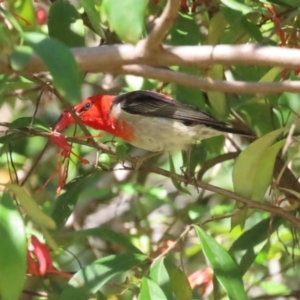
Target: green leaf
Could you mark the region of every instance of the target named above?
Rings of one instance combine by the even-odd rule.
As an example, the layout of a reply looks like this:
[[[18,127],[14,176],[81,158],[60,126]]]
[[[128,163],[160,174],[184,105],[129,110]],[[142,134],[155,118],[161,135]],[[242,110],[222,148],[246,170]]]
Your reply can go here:
[[[18,46],[16,47],[15,48],[15,52],[13,53],[9,56],[10,64],[13,70],[18,71],[19,71],[25,68],[25,67],[29,61],[32,54],[33,54],[33,50],[31,47],[25,46]]]
[[[244,275],[246,273],[253,263],[257,255],[254,250],[255,249],[251,248],[246,251],[246,252],[243,256],[239,265],[239,268],[242,274]]]
[[[107,0],[103,0],[102,5],[102,18],[108,20],[109,26],[111,30],[116,32],[116,33],[123,42],[133,43],[134,44],[138,42],[144,29],[144,19],[145,11],[149,0],[113,0],[115,1]]]
[[[270,226],[271,219],[269,218],[265,219],[261,221],[257,224],[251,227],[252,228],[246,231],[236,240],[234,242],[229,250],[230,254],[236,251],[239,251],[251,249],[262,242],[268,239],[269,235],[276,231],[283,222],[284,221],[282,218],[278,217],[274,217],[272,221],[272,226]]]
[[[207,91],[209,102],[218,115],[224,117],[228,115],[229,111],[228,101],[227,101],[224,93],[209,91]],[[216,80],[220,80],[222,79],[224,75],[223,66],[221,65],[214,65],[208,70],[207,75],[211,78]]]
[[[261,32],[259,27],[255,24],[254,24],[246,19],[245,17],[242,17],[240,23],[241,25],[244,29],[249,35],[251,37],[257,42],[262,42],[263,38],[264,38]]]
[[[258,139],[248,146],[245,150],[241,152],[236,161],[233,168],[233,181],[234,189],[236,193],[245,197],[250,198],[254,195],[256,188],[256,176],[258,176],[261,171],[262,166],[261,162],[261,158],[270,146],[274,141],[284,130],[283,128],[273,131]],[[261,189],[259,194],[261,194]],[[256,197],[259,195],[255,195]]]
[[[85,43],[84,38],[84,30],[82,18],[74,6],[68,1],[62,0],[58,0],[53,3],[50,8],[48,16],[48,20],[49,36],[56,39],[70,47],[77,47],[84,46]]]
[[[280,73],[281,75],[282,69],[281,67],[274,67],[272,68],[265,74],[264,75],[259,81],[260,82],[273,82]]]
[[[0,263],[0,294],[2,300],[18,300],[25,285],[27,261],[26,260],[26,235],[23,221],[18,211],[13,203],[13,200],[8,193],[4,193],[0,203],[0,234],[1,240]]]
[[[92,26],[95,31],[101,38],[106,39],[105,34],[101,26],[100,21],[100,15],[97,11],[94,4],[93,0],[80,0],[80,2],[89,18],[90,21]]]
[[[30,31],[35,30],[37,24],[36,20],[35,7],[34,9],[33,1],[29,0],[24,0],[20,1],[13,1],[13,5],[9,5],[10,9],[10,10],[15,16],[17,21],[20,25],[25,31]]]
[[[117,232],[105,227],[96,227],[98,228],[93,228],[65,233],[62,234],[63,237],[67,236],[71,236],[75,238],[90,237],[90,236],[97,237],[101,239],[106,240],[113,242],[122,247],[128,252],[135,253],[140,253],[141,255],[141,251],[133,245],[126,235]]]
[[[171,39],[171,45],[175,46],[188,45],[198,45],[200,41],[201,37],[201,35],[199,31],[198,26],[194,18],[188,14],[184,14],[179,12],[178,16],[174,22],[174,23],[170,31]],[[200,92],[199,89],[198,92]]]
[[[286,139],[285,139],[278,142],[267,149],[266,150],[259,159],[257,163],[257,166],[261,166],[260,167],[259,171],[255,173],[253,184],[255,188],[252,195],[252,199],[258,201],[260,201],[264,196],[272,179],[274,167],[277,156],[277,155],[280,150],[286,143]]]
[[[48,38],[44,35],[39,33],[25,33],[24,36],[25,41],[33,48],[35,52],[42,60],[51,74],[53,78],[55,88],[60,92],[60,94],[74,104],[79,102],[81,98],[80,91],[80,79],[79,70],[76,62],[71,52],[65,45],[54,39]]]
[[[168,300],[175,299],[182,300],[187,300],[192,299],[192,291],[188,280],[185,274],[176,266],[169,260],[164,258],[159,259],[154,261],[155,262],[151,265],[150,272],[150,276],[153,281],[158,284],[164,293]],[[176,297],[174,298],[173,293]]]
[[[150,269],[150,278],[158,284],[164,293],[168,300],[170,300],[174,299],[171,284],[171,280],[168,272],[165,266],[165,257],[161,257],[153,262]]]
[[[147,260],[147,256],[139,254],[120,254],[118,255],[112,255],[99,259],[95,261],[78,272],[72,277],[68,284],[64,289],[62,293],[59,298],[59,300],[82,299],[89,299],[89,293],[95,293],[108,281],[112,278],[119,274],[129,271],[132,267],[141,265]]]
[[[15,129],[27,127],[31,128],[38,129],[50,132],[50,130],[48,126],[41,120],[36,118],[28,117],[23,117],[15,120],[10,124],[9,129]]]
[[[24,188],[18,185],[14,184],[8,184],[7,187],[9,190],[15,194],[22,207],[32,219],[34,222],[49,229],[56,229],[56,225],[53,219],[51,218],[42,211],[32,197],[26,192]]]
[[[158,300],[156,299],[164,300],[168,300],[164,294],[162,290],[157,283],[156,283],[152,280],[144,276],[141,282],[141,288],[138,300]]]
[[[24,134],[20,132],[17,133],[7,134],[3,136],[0,137],[0,144],[6,144],[4,143],[10,142],[14,140],[18,140],[23,137],[24,137]]]
[[[244,300],[248,299],[244,288],[241,274],[232,258],[224,248],[222,247],[200,227],[194,225],[194,227],[199,238],[200,243],[202,246],[203,252],[207,260],[212,268],[217,279],[222,286],[226,292],[230,300]]]
[[[65,192],[60,194],[57,199],[52,213],[52,217],[56,223],[58,228],[63,227],[73,210],[77,202],[81,192],[83,192],[84,189],[89,187],[89,181],[91,180],[91,176],[87,175],[86,177],[78,177],[67,184],[64,188]]]
[[[223,33],[227,24],[227,22],[222,12],[218,12],[214,14],[209,24],[207,39],[206,43],[212,45],[214,45],[218,43],[220,37]]]
[[[176,297],[176,299],[183,300],[187,300],[192,299],[192,291],[188,280],[185,274],[176,266],[170,261],[169,260],[165,260],[165,264],[171,283],[171,288],[174,293]],[[180,285],[178,284],[180,281]]]
[[[247,14],[256,10],[251,7],[251,6],[246,5],[234,0],[220,0],[224,5],[232,9],[242,12],[243,14]]]

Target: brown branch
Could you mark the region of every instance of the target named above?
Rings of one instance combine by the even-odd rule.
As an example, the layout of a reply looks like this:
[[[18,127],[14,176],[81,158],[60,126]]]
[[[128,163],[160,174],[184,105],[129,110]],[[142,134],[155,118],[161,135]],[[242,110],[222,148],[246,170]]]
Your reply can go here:
[[[300,49],[269,46],[262,46],[255,44],[229,45],[216,45],[167,47],[158,52],[149,52],[144,56],[139,53],[134,45],[126,44],[117,44],[113,45],[105,45],[98,47],[88,47],[76,48],[70,49],[75,57],[81,71],[88,72],[105,72],[112,71],[124,65],[131,64],[139,64],[155,66],[180,66],[207,67],[214,64],[230,65],[267,66],[276,66],[284,68],[293,69],[299,68],[300,62]],[[24,70],[19,72],[29,74],[41,72],[47,70],[41,59],[36,55],[32,55],[28,64]],[[2,57],[0,61],[0,69],[2,74],[7,74],[16,73],[10,67],[8,57]]]
[[[154,27],[151,32],[147,38],[143,40],[138,44],[138,48],[140,48],[141,53],[145,53],[151,51],[159,50],[161,46],[164,39],[171,28],[173,23],[177,16],[180,4],[180,0],[168,0],[166,5],[161,16],[157,19]]]
[[[201,78],[191,75],[166,69],[152,67],[141,65],[124,65],[116,73],[123,74],[131,74],[144,77],[145,78],[151,78],[167,82],[171,82],[206,91],[213,91],[233,93],[242,93],[265,94],[288,92],[300,93],[300,81],[293,81],[271,82],[252,82],[234,81],[212,80],[214,79]]]
[[[300,62],[300,50],[277,47],[265,47],[251,44],[245,45],[231,46],[227,45],[207,46],[188,46],[168,48],[160,51],[147,51],[147,54],[141,54],[137,47],[130,45],[121,45],[103,46],[95,48],[78,48],[72,50],[79,65],[80,70],[88,72],[101,72],[125,74],[131,74],[179,84],[207,91],[213,90],[214,91],[236,93],[253,93],[258,94],[291,92],[300,92],[300,81],[264,82],[251,82],[214,80],[209,78],[201,78],[187,74],[161,68],[155,68],[152,66],[189,65],[200,67],[207,66],[218,63],[228,65],[236,64],[249,65],[272,66],[280,66],[284,68],[299,68]],[[29,73],[31,74],[47,70],[39,57],[33,55],[28,65],[21,73]],[[9,74],[15,72],[10,68],[8,60],[3,58],[0,61],[0,68],[2,73]]]

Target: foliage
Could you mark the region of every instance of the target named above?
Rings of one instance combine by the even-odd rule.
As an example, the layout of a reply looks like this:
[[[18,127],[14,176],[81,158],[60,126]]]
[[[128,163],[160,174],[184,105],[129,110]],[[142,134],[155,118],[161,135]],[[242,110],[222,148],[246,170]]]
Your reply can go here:
[[[297,126],[300,107],[297,95],[291,93],[271,94],[226,94],[219,91],[205,91],[178,84],[130,75],[122,75],[121,69],[113,73],[82,73],[72,52],[73,47],[87,47],[126,43],[138,44],[150,35],[169,1],[161,0],[86,0],[16,1],[8,0],[0,5],[0,60],[8,60],[12,71],[0,73],[0,109],[1,113],[0,160],[1,199],[0,204],[0,299],[15,300],[27,294],[32,299],[199,299],[250,299],[259,296],[263,299],[275,295],[283,297],[299,293],[299,246],[296,233],[300,228],[297,212],[300,196],[299,176],[300,172]],[[63,108],[68,110],[83,98],[96,94],[116,94],[140,89],[161,92],[201,109],[236,128],[241,128],[257,137],[237,136],[215,137],[195,143],[188,152],[157,155],[141,162],[135,157],[146,156],[145,152],[107,134],[84,128],[70,127],[62,134],[52,131]],[[181,0],[178,14],[163,42],[169,46],[185,46],[256,43],[272,46],[299,48],[299,3],[295,0],[276,1],[234,0]],[[189,65],[169,66],[173,70],[196,76],[218,80],[256,82],[280,82],[284,79],[297,81],[298,71],[276,67],[215,64],[204,68]],[[25,67],[31,59],[42,61],[47,72],[36,74]],[[81,139],[80,135],[97,136],[96,141]]]

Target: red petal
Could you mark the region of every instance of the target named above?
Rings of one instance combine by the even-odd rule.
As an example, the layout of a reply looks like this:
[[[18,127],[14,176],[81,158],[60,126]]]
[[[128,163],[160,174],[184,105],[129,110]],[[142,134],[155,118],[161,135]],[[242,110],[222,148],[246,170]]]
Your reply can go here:
[[[70,125],[71,124],[75,123],[75,121],[71,114],[69,112],[63,111],[59,120],[55,127],[55,130],[60,131],[64,129]]]
[[[41,243],[40,242],[35,236],[32,236],[31,239],[31,243],[34,248],[34,251],[33,251],[37,259],[38,264],[39,268],[39,274],[40,276],[44,276],[48,271],[52,269],[52,260],[48,249],[46,245]]]
[[[38,264],[33,259],[29,250],[27,250],[27,274],[30,274],[34,276],[39,276]]]
[[[72,147],[71,146],[67,141],[66,136],[58,132],[54,131],[52,131],[50,136],[49,139],[60,148],[67,152],[71,152]]]

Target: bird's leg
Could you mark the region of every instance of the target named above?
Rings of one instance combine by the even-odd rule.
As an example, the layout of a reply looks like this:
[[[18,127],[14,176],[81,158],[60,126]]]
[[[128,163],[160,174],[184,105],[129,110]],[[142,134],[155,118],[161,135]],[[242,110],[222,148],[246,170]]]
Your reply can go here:
[[[165,151],[158,151],[160,152],[155,152],[149,153],[146,155],[142,157],[136,157],[136,161],[134,169],[136,172],[139,169],[144,162],[146,160],[152,157],[160,155]]]
[[[184,177],[188,180],[190,177],[191,179],[191,163],[190,165],[191,159],[191,154],[192,150],[191,146],[187,149],[183,151],[182,150],[183,165],[185,162],[186,166],[181,166],[180,169],[181,170]],[[184,185],[187,186],[187,184]],[[184,169],[185,168],[187,169]]]

